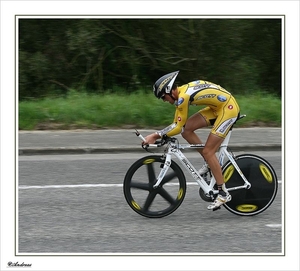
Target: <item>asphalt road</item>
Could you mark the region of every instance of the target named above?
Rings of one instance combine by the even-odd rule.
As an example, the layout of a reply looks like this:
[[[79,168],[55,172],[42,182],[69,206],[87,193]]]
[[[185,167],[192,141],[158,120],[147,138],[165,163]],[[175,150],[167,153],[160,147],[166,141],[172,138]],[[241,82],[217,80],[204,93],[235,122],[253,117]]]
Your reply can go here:
[[[104,153],[137,152],[144,153],[140,146],[141,140],[135,136],[133,129],[121,130],[86,130],[64,131],[20,131],[16,140],[18,144],[19,155],[59,154],[73,154],[96,153]],[[282,128],[254,127],[252,128],[234,128],[229,145],[231,149],[236,151],[245,150],[266,150],[282,150]],[[211,129],[199,129],[197,133],[204,143]],[[146,135],[156,130],[144,130],[138,130],[141,134]],[[186,142],[179,134],[177,137],[182,144]]]
[[[95,254],[107,254],[120,255],[130,253],[149,253],[156,255],[167,253],[184,253],[191,254],[196,253],[208,255],[217,253],[227,254],[281,255],[284,251],[282,192],[283,188],[281,182],[275,201],[264,213],[251,217],[243,217],[232,214],[224,208],[215,212],[206,210],[207,203],[200,199],[197,186],[189,184],[184,202],[173,214],[164,218],[156,219],[145,218],[133,212],[127,204],[123,195],[122,184],[125,173],[132,163],[146,153],[105,153],[107,154],[49,155],[20,155],[18,161],[18,188],[17,193],[18,203],[17,254],[49,255],[62,254],[67,255],[88,253]],[[273,165],[279,180],[282,180],[282,156],[281,151],[262,152],[251,151],[264,157]],[[200,167],[202,163],[197,154],[190,154],[191,161]],[[187,178],[187,182],[191,182],[191,178]]]

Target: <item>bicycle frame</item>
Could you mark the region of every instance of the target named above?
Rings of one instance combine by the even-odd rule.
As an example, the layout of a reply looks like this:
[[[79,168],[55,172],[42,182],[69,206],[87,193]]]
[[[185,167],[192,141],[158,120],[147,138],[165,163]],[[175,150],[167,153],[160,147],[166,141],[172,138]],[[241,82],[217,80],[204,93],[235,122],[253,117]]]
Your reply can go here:
[[[181,149],[198,148],[204,148],[205,144],[178,144],[178,142],[173,142],[169,142],[164,154],[165,159],[165,163],[158,176],[156,182],[153,187],[155,188],[158,187],[166,174],[171,164],[172,156],[173,154],[187,170],[193,178],[203,190],[205,194],[212,197],[216,194],[218,194],[218,190],[214,189],[216,181],[213,174],[211,180],[208,184],[184,154],[182,153]],[[228,158],[243,180],[245,185],[229,188],[228,187],[228,191],[240,189],[250,189],[251,185],[246,178],[235,161],[233,156],[227,151],[228,144],[231,136],[232,130],[230,130],[219,149],[219,153],[218,157],[221,168],[224,164],[224,160],[226,156]],[[158,147],[158,144],[150,144],[149,147]],[[141,138],[143,139],[142,136],[137,134]]]

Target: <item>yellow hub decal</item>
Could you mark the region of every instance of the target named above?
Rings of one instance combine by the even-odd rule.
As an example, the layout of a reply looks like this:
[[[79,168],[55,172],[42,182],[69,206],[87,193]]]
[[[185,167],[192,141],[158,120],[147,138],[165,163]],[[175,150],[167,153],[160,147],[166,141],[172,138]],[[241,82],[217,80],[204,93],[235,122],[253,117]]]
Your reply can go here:
[[[272,175],[268,168],[263,164],[260,164],[259,166],[260,170],[262,173],[265,179],[270,183],[272,183],[273,179],[272,180]]]
[[[183,195],[183,190],[181,187],[178,192],[177,200],[178,199],[179,201],[182,197]]]
[[[233,173],[235,169],[233,165],[231,165],[225,170],[224,175],[223,173],[225,183],[229,180]]]
[[[140,210],[141,209],[139,205],[133,200],[132,199],[131,203],[134,208]]]
[[[156,159],[146,159],[148,160],[144,160],[143,163],[144,164],[150,164],[156,161],[154,160]]]
[[[248,212],[252,212],[258,209],[258,206],[250,204],[242,204],[236,207],[238,208],[235,208],[239,211],[247,213]]]

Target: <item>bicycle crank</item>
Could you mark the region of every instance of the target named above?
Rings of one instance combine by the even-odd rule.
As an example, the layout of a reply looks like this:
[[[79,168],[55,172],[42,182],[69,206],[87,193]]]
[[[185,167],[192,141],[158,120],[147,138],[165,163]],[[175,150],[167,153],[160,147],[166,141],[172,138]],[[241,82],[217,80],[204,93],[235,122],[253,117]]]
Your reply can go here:
[[[205,194],[205,193],[202,188],[199,188],[199,194],[202,200],[203,200],[207,202],[212,202],[216,199],[217,195],[213,194],[212,190],[210,194],[210,195]]]

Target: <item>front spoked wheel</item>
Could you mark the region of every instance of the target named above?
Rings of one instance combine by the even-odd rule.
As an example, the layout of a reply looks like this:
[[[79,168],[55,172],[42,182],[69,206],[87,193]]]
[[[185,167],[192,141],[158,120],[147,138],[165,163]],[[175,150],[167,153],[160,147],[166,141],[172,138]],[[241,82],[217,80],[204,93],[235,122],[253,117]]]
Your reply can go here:
[[[173,160],[169,169],[158,188],[152,188],[165,161],[163,157],[154,155],[138,159],[129,169],[124,179],[123,190],[126,200],[129,205],[134,211],[143,216],[151,218],[160,218],[168,215],[175,211],[181,204],[185,196],[186,190],[186,182],[185,177],[180,167],[179,167]]]
[[[276,173],[270,164],[264,159],[256,155],[250,154],[244,154],[236,156],[235,160],[241,170],[247,179],[251,184],[251,189],[233,189],[236,187],[241,186],[245,183],[230,161],[227,162],[222,169],[223,174],[227,189],[228,189],[232,197],[231,201],[227,202],[224,207],[234,214],[245,216],[252,216],[260,213],[266,210],[274,200],[278,189],[278,183]]]

